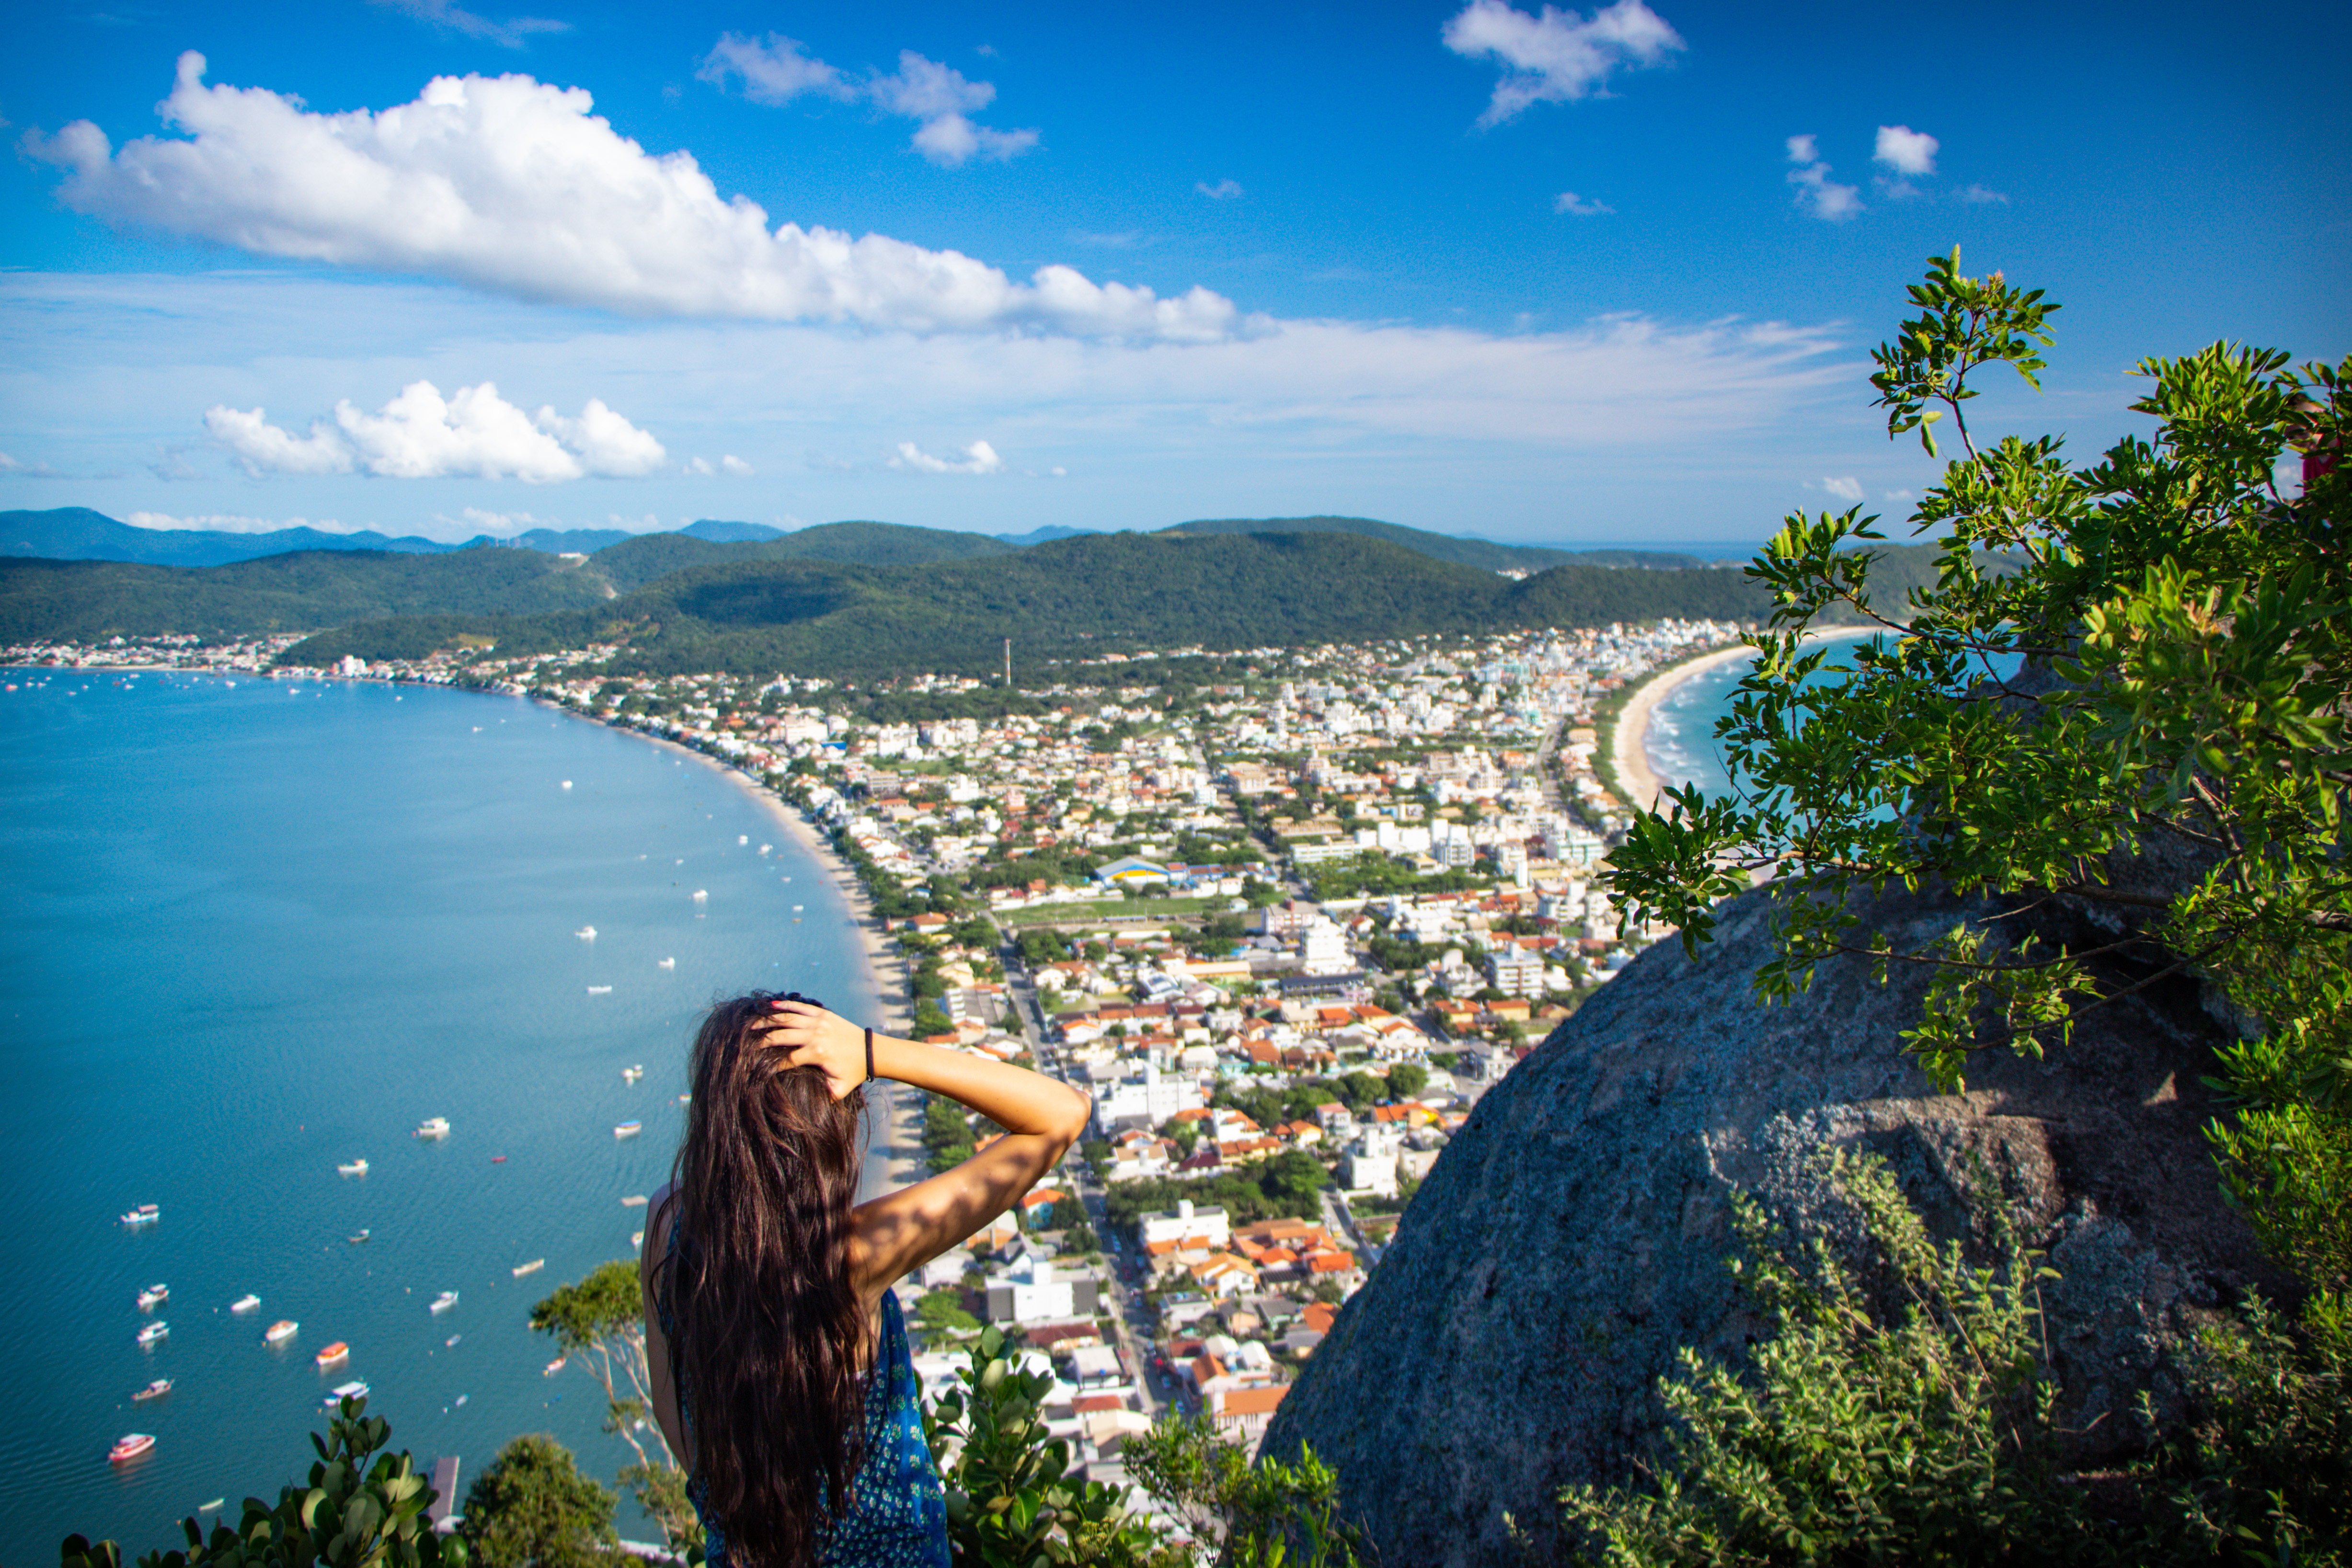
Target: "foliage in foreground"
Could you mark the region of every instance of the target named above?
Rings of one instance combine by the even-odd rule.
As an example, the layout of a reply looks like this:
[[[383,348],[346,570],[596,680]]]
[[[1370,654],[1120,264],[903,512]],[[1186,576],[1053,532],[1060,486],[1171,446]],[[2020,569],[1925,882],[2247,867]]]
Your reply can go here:
[[[1901,601],[1877,591],[1870,552],[1845,547],[1881,537],[1862,512],[1792,517],[1749,570],[1775,596],[1770,629],[1717,734],[1740,785],[1723,799],[1678,791],[1671,812],[1637,819],[1611,877],[1627,920],[1675,924],[1693,952],[1713,933],[1715,904],[1770,870],[1780,953],[1756,977],[1768,1000],[1793,997],[1838,953],[1925,969],[1928,1000],[1906,1046],[1940,1088],[1960,1088],[1970,1053],[2004,1048],[2038,1057],[2084,1011],[2181,973],[2216,984],[2254,1025],[2219,1064],[2236,1114],[2209,1129],[2225,1186],[2273,1254],[2322,1291],[2352,1287],[2352,895],[2342,833],[2352,775],[2344,710],[2352,678],[2352,476],[2337,465],[2352,419],[2352,361],[2288,371],[2285,353],[2217,344],[2188,357],[2142,362],[2153,439],[2126,438],[2089,468],[2072,466],[2054,436],[1979,445],[1967,424],[1973,371],[2004,363],[2034,383],[2056,306],[2002,279],[1962,277],[1956,250],[1910,291],[1920,312],[1874,355],[1891,435],[1948,425],[1961,449],[1914,512],[1916,528],[1941,536],[1937,581]],[[1863,927],[1858,899],[1893,885],[1996,899],[2001,918],[1963,924],[1916,951]],[[2097,910],[2109,934],[2082,946],[2045,946],[2014,915],[2055,901]],[[1860,614],[1898,634],[1855,648],[1845,665],[1801,639],[1831,613]],[[2278,473],[2301,454],[2303,493],[2285,494]]]
[[[472,1549],[477,1568],[599,1568],[618,1539],[614,1527],[616,1496],[580,1470],[571,1451],[549,1434],[530,1434],[512,1438],[474,1480],[465,1505],[461,1533]]]
[[[1664,1461],[1642,1488],[1572,1488],[1562,1495],[1566,1520],[1593,1561],[1617,1568],[1796,1563],[2343,1563],[2352,1559],[2352,1319],[2340,1298],[2321,1298],[2298,1336],[2283,1333],[2257,1302],[2240,1322],[2207,1332],[2191,1369],[2192,1422],[2170,1441],[2123,1468],[2090,1474],[2073,1469],[2039,1317],[2038,1282],[2055,1276],[2005,1230],[1990,1264],[1971,1264],[1956,1243],[1937,1248],[1883,1162],[1843,1151],[1821,1155],[1817,1169],[1860,1218],[1861,1258],[1843,1257],[1819,1238],[1801,1248],[1743,1194],[1734,1202],[1742,1254],[1733,1267],[1772,1326],[1743,1373],[1684,1350],[1681,1373],[1661,1382],[1673,1419]]]
[[[605,1432],[620,1437],[636,1456],[617,1478],[662,1528],[667,1542],[675,1552],[699,1546],[705,1538],[701,1523],[687,1495],[687,1479],[652,1414],[651,1392],[637,1263],[631,1259],[606,1261],[577,1282],[567,1282],[534,1305],[529,1321],[534,1330],[554,1337],[567,1362],[585,1371],[606,1393]]]
[[[188,1549],[152,1552],[138,1558],[140,1568],[465,1568],[470,1559],[465,1541],[436,1535],[424,1513],[436,1497],[407,1451],[383,1453],[390,1433],[386,1420],[364,1416],[365,1398],[345,1398],[325,1437],[310,1436],[319,1458],[310,1466],[307,1485],[282,1488],[276,1506],[248,1496],[235,1528],[221,1522],[206,1537],[193,1517],[182,1521]],[[112,1540],[94,1543],[76,1533],[61,1543],[61,1568],[121,1568],[121,1550]]]
[[[952,1551],[958,1568],[1039,1568],[1043,1565],[1087,1564],[1100,1568],[1192,1568],[1199,1560],[1182,1532],[1171,1537],[1129,1506],[1129,1495],[1117,1487],[1070,1479],[1068,1444],[1047,1437],[1039,1406],[1053,1383],[1049,1373],[1023,1371],[1003,1330],[992,1326],[969,1344],[960,1388],[947,1393],[925,1416],[926,1430],[944,1481]],[[1249,1458],[1204,1420],[1165,1422],[1128,1440],[1120,1454],[1135,1480],[1228,1565],[1248,1568],[1354,1568],[1356,1540],[1340,1522],[1336,1476],[1307,1450],[1296,1466]]]

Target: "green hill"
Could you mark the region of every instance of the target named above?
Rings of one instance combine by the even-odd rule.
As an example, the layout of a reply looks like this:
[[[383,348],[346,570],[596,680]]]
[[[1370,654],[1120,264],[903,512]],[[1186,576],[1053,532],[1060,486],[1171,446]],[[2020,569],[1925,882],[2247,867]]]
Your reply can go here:
[[[1289,518],[1195,520],[1159,530],[1161,534],[1305,533],[1343,533],[1383,540],[1444,561],[1497,572],[1507,570],[1538,570],[1562,564],[1687,568],[1704,565],[1698,558],[1680,553],[1623,550],[1571,551],[1546,547],[1506,545],[1476,538],[1441,534],[1367,518],[1318,516]]]
[[[195,570],[119,562],[0,559],[0,643],[186,633],[212,637],[298,631],[370,618],[425,614],[526,616],[604,603],[613,595],[604,580],[574,563],[530,549],[480,549],[431,555],[312,550]]]
[[[819,525],[764,540],[717,543],[682,532],[638,535],[596,552],[592,562],[619,591],[629,591],[684,570],[733,563],[804,559],[880,566],[908,565],[1008,554],[1016,548],[984,535],[857,520]]]

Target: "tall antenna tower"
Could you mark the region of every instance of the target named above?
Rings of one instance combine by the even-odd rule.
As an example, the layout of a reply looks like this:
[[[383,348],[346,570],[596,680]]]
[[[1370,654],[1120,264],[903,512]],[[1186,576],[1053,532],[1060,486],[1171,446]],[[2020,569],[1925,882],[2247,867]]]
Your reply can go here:
[[[1012,670],[1011,640],[1008,636],[1003,639],[1003,675],[1005,687],[1009,690],[1013,685]]]

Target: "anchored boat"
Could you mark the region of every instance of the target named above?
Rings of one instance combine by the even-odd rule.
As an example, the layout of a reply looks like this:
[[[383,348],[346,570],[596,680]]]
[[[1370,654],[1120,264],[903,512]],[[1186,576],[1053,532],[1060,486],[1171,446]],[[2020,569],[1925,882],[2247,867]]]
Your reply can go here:
[[[108,1456],[110,1461],[119,1463],[145,1455],[155,1447],[156,1439],[152,1435],[132,1433],[125,1435],[113,1445]]]
[[[281,1320],[273,1323],[265,1333],[265,1343],[273,1344],[281,1343],[299,1333],[299,1323],[291,1320]]]

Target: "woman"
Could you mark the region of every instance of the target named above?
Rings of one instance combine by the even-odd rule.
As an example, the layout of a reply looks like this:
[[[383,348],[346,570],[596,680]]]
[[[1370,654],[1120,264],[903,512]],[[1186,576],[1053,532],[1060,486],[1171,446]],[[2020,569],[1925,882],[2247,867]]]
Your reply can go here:
[[[757,994],[715,1006],[693,1047],[689,1122],[670,1183],[654,1197],[640,1271],[655,1416],[690,1475],[689,1494],[706,1528],[711,1568],[802,1568],[805,1564],[948,1564],[940,1480],[921,1436],[915,1380],[893,1281],[974,1234],[1026,1193],[1080,1134],[1091,1107],[1084,1094],[1032,1072],[975,1056],[878,1035],[797,996]],[[863,1085],[878,1076],[949,1097],[992,1120],[1007,1133],[952,1171],[857,1206]]]

